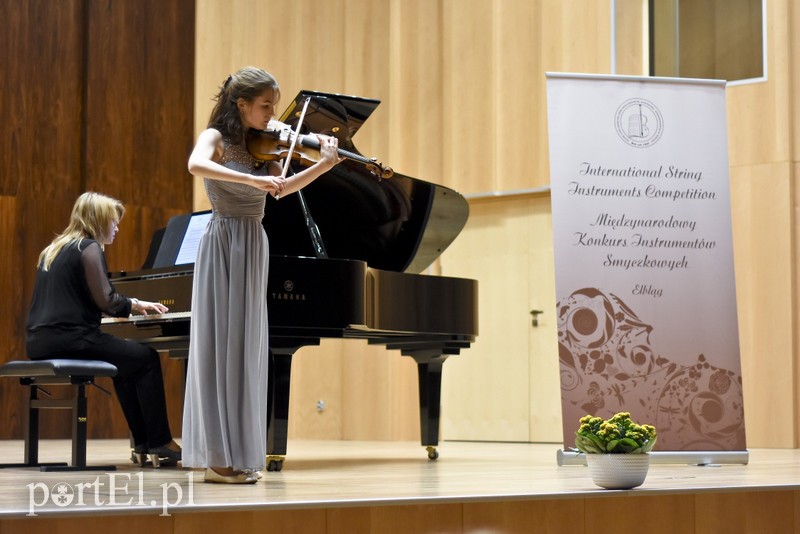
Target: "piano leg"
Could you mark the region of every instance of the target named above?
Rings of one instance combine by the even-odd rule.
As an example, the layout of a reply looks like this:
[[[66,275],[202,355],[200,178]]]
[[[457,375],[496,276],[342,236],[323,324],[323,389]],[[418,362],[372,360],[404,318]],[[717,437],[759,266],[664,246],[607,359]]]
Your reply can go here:
[[[442,349],[406,350],[401,352],[405,355],[414,358],[417,363],[418,371],[420,419],[421,437],[421,445],[426,447],[429,459],[436,460],[439,455],[436,449],[439,438],[440,408],[442,365],[448,356],[442,353]]]
[[[293,355],[300,347],[319,344],[319,340],[307,339],[302,340],[276,339],[271,338],[268,369],[267,431],[267,455],[266,462],[268,471],[281,471],[287,450],[291,368]]]
[[[293,351],[287,353],[271,350],[269,357],[268,371],[267,440],[267,471],[280,471],[286,451],[288,432],[288,421],[291,369]]]

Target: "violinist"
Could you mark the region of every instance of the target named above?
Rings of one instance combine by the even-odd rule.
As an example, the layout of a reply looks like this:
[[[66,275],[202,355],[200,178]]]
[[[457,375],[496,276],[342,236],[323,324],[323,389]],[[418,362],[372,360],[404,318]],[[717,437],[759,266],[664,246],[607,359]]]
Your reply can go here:
[[[207,127],[199,136],[188,162],[188,170],[195,176],[202,177],[212,208],[212,217],[201,238],[194,268],[192,302],[193,315],[183,419],[183,466],[205,468],[205,481],[223,483],[255,483],[261,476],[266,460],[268,333],[266,298],[269,252],[267,236],[261,224],[267,194],[282,198],[305,187],[341,161],[336,137],[318,136],[319,159],[307,168],[287,178],[279,160],[263,162],[253,157],[246,147],[246,134],[250,129],[265,130],[272,123],[280,96],[280,89],[274,77],[260,68],[246,67],[227,77],[219,90]]]

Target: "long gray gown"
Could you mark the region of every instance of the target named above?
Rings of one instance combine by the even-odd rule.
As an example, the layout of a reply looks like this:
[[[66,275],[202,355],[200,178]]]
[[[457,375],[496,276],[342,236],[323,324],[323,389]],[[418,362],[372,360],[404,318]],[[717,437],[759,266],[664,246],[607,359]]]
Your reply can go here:
[[[212,207],[212,217],[200,241],[193,275],[192,318],[182,430],[183,465],[187,467],[231,467],[235,469],[264,469],[266,459],[266,436],[268,333],[266,298],[269,253],[267,236],[262,226],[266,193],[248,185],[205,178],[205,188]],[[242,172],[253,173],[257,163],[243,146],[226,144],[220,164]]]

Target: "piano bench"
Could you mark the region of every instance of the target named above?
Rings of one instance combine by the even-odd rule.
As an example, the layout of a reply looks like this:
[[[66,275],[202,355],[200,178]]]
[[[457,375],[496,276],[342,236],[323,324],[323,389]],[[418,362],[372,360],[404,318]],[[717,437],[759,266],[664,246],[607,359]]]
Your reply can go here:
[[[29,388],[29,394],[25,404],[24,427],[24,438],[25,442],[24,463],[0,464],[0,468],[5,467],[39,467],[41,471],[74,471],[93,470],[114,471],[116,466],[86,466],[87,422],[87,407],[86,386],[93,385],[105,393],[111,393],[94,383],[96,377],[114,377],[117,373],[117,367],[107,362],[92,360],[50,359],[48,360],[25,360],[11,361],[0,366],[0,377],[11,377],[19,379],[20,384]],[[64,463],[40,463],[38,459],[39,453],[39,409],[71,409],[72,425],[72,460],[71,465]],[[50,393],[41,386],[45,385],[62,386],[71,386],[73,390],[71,399],[61,399],[39,398],[39,390],[49,397]]]

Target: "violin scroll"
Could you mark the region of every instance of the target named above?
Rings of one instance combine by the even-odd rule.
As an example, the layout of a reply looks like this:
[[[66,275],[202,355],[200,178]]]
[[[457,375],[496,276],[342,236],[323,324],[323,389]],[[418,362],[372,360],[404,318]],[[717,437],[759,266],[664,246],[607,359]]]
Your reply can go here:
[[[368,163],[365,164],[366,168],[374,175],[381,179],[387,179],[392,177],[393,173],[393,168],[386,166],[381,165],[383,164],[378,163],[376,158],[371,158]]]

